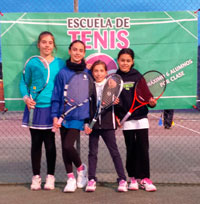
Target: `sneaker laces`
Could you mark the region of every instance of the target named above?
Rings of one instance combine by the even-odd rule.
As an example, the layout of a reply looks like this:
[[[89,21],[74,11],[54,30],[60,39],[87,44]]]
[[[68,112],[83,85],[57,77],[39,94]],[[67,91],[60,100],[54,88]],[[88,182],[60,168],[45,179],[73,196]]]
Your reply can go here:
[[[126,181],[125,180],[121,180],[119,183],[119,186],[125,186],[126,185]]]
[[[88,185],[89,186],[93,186],[95,182],[93,179],[91,180],[89,180]]]
[[[130,177],[131,183],[136,183],[137,181],[133,176],[131,179]]]
[[[40,181],[41,177],[37,175],[35,176],[33,176],[32,183],[34,186],[36,183],[36,186],[39,182],[40,184]]]
[[[46,178],[46,184],[50,184],[54,183],[54,176],[52,175],[48,175]]]
[[[147,183],[148,184],[152,184],[152,181],[148,178],[144,178],[141,182],[141,184]]]

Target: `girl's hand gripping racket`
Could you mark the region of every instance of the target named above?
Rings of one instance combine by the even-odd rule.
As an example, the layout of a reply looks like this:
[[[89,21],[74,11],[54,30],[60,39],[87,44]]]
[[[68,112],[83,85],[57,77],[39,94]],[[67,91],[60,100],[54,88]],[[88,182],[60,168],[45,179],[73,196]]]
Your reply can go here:
[[[166,80],[163,74],[157,71],[153,70],[152,70],[143,74],[142,76],[136,84],[135,86],[134,95],[133,101],[130,109],[123,119],[121,120],[120,125],[122,125],[129,117],[135,110],[141,107],[150,103],[152,103],[152,99],[156,100],[157,101],[163,94],[166,88]],[[136,102],[140,103],[136,106]]]
[[[38,55],[37,55],[30,57],[25,63],[23,71],[23,79],[26,85],[29,95],[29,97],[35,101],[36,102],[39,95],[44,89],[48,83],[49,82],[50,72],[49,64],[46,59]],[[32,126],[33,119],[34,107],[30,107],[29,112],[30,110],[29,117],[29,121],[28,125],[31,126]]]
[[[56,124],[60,126],[66,116],[73,110],[78,107],[82,106],[88,102],[92,93],[93,83],[93,81],[89,74],[88,74],[85,72],[79,72],[73,75],[73,77],[69,80],[68,84],[65,85],[65,89],[64,93],[65,101],[64,109],[62,114],[59,118]],[[54,132],[58,129],[54,126],[52,130],[52,132]]]
[[[121,75],[116,74],[112,74],[107,78],[102,92],[101,97],[98,101],[97,104],[97,109],[93,119],[89,126],[90,129],[92,129],[98,118],[103,112],[114,104],[116,100],[119,96],[123,88],[123,81],[120,76]]]

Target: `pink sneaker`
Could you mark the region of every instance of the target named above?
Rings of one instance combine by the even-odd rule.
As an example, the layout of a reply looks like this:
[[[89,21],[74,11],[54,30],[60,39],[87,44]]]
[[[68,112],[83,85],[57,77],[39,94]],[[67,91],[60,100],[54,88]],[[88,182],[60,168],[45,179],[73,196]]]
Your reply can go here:
[[[138,190],[139,188],[139,186],[137,180],[133,177],[130,178],[130,183],[128,189],[131,190]]]
[[[76,179],[74,178],[69,178],[67,181],[67,183],[63,191],[66,192],[75,192],[75,191],[77,187],[76,183]]]
[[[84,164],[83,163],[84,168],[83,166],[84,169],[80,171],[77,171],[77,176],[78,174],[77,179],[77,187],[80,188],[84,188],[87,184],[88,180],[87,173],[87,166]]]
[[[128,190],[128,186],[126,181],[125,180],[121,180],[119,183],[118,190],[118,192],[127,192]]]
[[[31,191],[32,190],[40,190],[41,188],[41,177],[38,175],[36,175],[32,177]]]
[[[145,178],[143,179],[142,179],[140,183],[140,187],[146,191],[151,192],[153,192],[157,190],[157,189],[155,185],[154,186],[152,182],[149,178]]]
[[[55,179],[54,175],[52,175],[48,174],[46,178],[46,182],[44,186],[44,189],[47,190],[53,190],[55,187]]]
[[[96,189],[96,181],[93,179],[92,179],[88,181],[85,191],[88,192],[94,192]]]

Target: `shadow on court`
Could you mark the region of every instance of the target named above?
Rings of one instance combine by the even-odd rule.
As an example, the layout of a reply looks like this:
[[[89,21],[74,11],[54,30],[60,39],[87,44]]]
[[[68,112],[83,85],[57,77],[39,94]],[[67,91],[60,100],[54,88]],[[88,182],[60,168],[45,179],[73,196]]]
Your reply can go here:
[[[31,191],[28,184],[20,185],[0,185],[0,203],[5,204],[20,204],[24,203],[31,204],[54,204],[52,203],[60,204],[64,203],[71,204],[109,204],[169,204],[198,204],[200,199],[200,185],[175,185],[171,184],[169,185],[157,184],[158,191],[154,192],[146,192],[143,190],[133,191],[129,191],[125,193],[120,193],[116,192],[117,185],[114,183],[102,183],[98,184],[95,192],[91,193],[85,193],[82,189],[78,189],[75,193],[63,193],[62,191],[65,184],[63,183],[57,183],[55,190],[49,191],[42,190],[38,191]]]

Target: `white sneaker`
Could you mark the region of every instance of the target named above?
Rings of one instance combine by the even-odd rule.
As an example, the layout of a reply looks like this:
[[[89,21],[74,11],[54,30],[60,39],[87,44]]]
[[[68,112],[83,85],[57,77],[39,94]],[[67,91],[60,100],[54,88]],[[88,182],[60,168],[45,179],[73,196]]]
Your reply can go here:
[[[77,187],[76,183],[76,179],[74,178],[69,178],[67,181],[67,183],[64,189],[64,192],[75,192],[75,191]]]
[[[46,182],[44,186],[44,189],[47,190],[53,190],[55,187],[55,179],[54,175],[52,175],[48,174],[46,178]]]
[[[149,178],[145,178],[141,180],[140,185],[141,188],[149,192],[152,192],[157,190],[156,186],[155,185],[154,186],[152,182]]]
[[[41,177],[38,175],[36,175],[32,177],[31,191],[32,190],[40,190],[41,188]]]
[[[137,180],[133,177],[130,178],[130,183],[128,189],[131,190],[138,190],[139,188],[139,186]]]
[[[92,179],[88,181],[85,191],[88,192],[94,192],[96,189],[96,181],[93,179]]]
[[[83,163],[84,169],[81,171],[77,171],[77,176],[78,174],[77,181],[77,186],[78,188],[82,188],[85,187],[88,181],[87,174],[87,166],[84,164]]]
[[[119,183],[118,190],[118,192],[127,192],[128,190],[128,186],[126,181],[125,180],[121,180]]]

